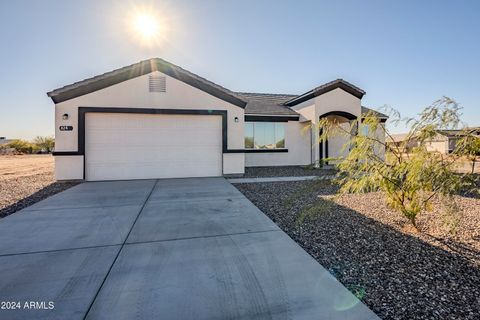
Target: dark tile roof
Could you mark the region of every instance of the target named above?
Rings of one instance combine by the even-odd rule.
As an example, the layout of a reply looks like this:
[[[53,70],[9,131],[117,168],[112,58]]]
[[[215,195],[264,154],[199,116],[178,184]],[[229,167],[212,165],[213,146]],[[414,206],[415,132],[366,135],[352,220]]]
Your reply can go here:
[[[340,88],[360,98],[366,93],[364,91],[342,79],[338,79],[320,86],[302,95],[284,94],[233,92],[223,87],[197,75],[169,62],[159,58],[152,58],[90,78],[53,90],[47,93],[55,103],[58,103],[102,89],[154,71],[159,71],[181,81],[208,93],[218,98],[240,107],[245,108],[245,114],[260,115],[300,115],[289,107],[336,88]],[[366,113],[369,109],[362,106],[362,113]],[[377,113],[382,117],[387,117],[385,114]]]
[[[118,69],[59,88],[47,93],[55,103],[61,102],[105,88],[149,73],[153,71],[159,71],[181,81],[208,93],[218,98],[243,108],[246,106],[246,101],[242,100],[231,91],[223,87],[184,69],[160,58],[152,58]]]
[[[286,106],[281,105],[286,101],[296,96],[289,94],[280,94],[258,93],[254,93],[236,92],[235,94],[243,100],[247,101],[247,105],[245,109],[245,114],[270,115],[299,115],[298,113]]]
[[[382,113],[372,109],[368,108],[362,105],[361,110],[362,115],[364,115],[371,111],[373,111],[376,116],[380,118],[389,118],[388,115]]]
[[[437,130],[437,133],[445,136],[452,137],[462,137],[468,135],[474,134],[479,135],[480,133],[480,127],[470,127],[472,128],[456,129],[451,129]]]

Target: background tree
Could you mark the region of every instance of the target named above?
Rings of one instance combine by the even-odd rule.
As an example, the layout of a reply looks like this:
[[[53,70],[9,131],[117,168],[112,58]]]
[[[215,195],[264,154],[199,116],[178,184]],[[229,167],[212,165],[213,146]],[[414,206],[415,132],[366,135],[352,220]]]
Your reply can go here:
[[[404,141],[400,143],[386,144],[381,137],[386,136],[393,140],[392,136],[374,112],[367,113],[362,120],[352,121],[350,129],[344,129],[334,121],[322,120],[319,124],[322,130],[321,140],[334,133],[345,135],[349,141],[343,148],[349,151],[344,158],[332,159],[327,160],[336,160],[339,171],[336,181],[341,187],[339,192],[355,192],[383,191],[388,205],[395,210],[402,213],[416,228],[416,217],[420,212],[430,210],[432,206],[432,199],[437,196],[442,200],[451,202],[455,193],[464,186],[464,179],[454,172],[454,164],[457,156],[446,156],[426,151],[426,142],[437,135],[437,130],[457,128],[461,124],[460,117],[460,109],[457,103],[448,97],[444,97],[428,107],[416,118],[401,119],[399,112],[391,111],[390,122],[397,123],[403,120],[409,125],[410,129]],[[414,139],[416,146],[409,153],[404,153],[405,147],[411,144]]]
[[[21,153],[30,153],[28,154],[35,153],[41,150],[40,149],[40,148],[34,144],[24,140],[19,139],[11,142],[7,145],[10,148],[12,148]]]
[[[54,143],[54,138],[49,136],[37,136],[33,141],[34,144],[40,149],[48,153],[52,152],[54,148],[55,142]]]

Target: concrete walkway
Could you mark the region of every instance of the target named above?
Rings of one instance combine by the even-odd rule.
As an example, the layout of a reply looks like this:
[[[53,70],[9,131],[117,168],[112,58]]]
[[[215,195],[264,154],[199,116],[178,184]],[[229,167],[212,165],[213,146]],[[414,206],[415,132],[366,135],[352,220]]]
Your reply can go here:
[[[0,221],[0,301],[19,301],[21,306],[16,310],[0,310],[0,319],[378,319],[375,315],[229,183],[223,178],[148,180],[84,183],[34,205]],[[29,304],[37,301],[36,308],[26,308]]]
[[[329,180],[334,178],[334,176],[329,176],[325,175],[327,176],[298,176],[276,177],[268,177],[246,178],[232,178],[228,179],[229,182],[233,184],[248,183],[255,183],[278,182],[286,182],[295,181],[318,180]]]

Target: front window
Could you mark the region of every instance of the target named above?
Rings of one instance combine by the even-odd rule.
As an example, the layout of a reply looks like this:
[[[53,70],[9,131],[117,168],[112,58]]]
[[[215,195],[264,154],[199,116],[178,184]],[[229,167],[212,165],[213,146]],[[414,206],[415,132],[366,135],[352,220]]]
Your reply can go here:
[[[285,148],[285,132],[284,123],[266,122],[245,122],[245,149],[278,149]]]

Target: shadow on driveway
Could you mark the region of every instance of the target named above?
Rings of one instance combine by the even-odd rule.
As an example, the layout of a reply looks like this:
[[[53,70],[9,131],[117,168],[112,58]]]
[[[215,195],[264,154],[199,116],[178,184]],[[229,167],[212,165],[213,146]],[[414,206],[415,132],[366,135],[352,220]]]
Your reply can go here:
[[[336,193],[334,189],[321,188],[305,191],[306,182],[287,183],[253,184],[236,185],[242,192],[312,256],[377,314],[383,319],[477,319],[480,312],[480,253],[459,243],[443,242],[449,247],[445,250],[433,244],[433,239],[423,238],[407,234],[347,207],[337,204],[328,198]],[[321,199],[317,195],[327,196]],[[373,209],[376,203],[371,203]]]

